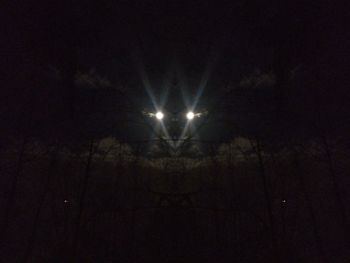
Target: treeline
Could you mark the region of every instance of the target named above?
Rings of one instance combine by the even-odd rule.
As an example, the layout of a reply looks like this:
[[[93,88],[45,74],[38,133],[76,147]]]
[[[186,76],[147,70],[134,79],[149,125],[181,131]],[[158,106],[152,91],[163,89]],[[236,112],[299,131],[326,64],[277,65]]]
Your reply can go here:
[[[348,149],[335,139],[324,142],[316,140],[296,145],[286,145],[277,149],[271,149],[266,141],[259,141],[240,137],[229,143],[210,143],[211,152],[207,155],[199,154],[193,157],[154,157],[141,154],[146,144],[132,145],[110,138],[84,141],[72,148],[60,143],[46,145],[29,138],[23,141],[15,140],[1,151],[2,183],[2,253],[7,262],[66,262],[71,260],[87,262],[125,260],[141,262],[143,258],[155,259],[178,258],[213,260],[219,257],[222,261],[236,259],[245,262],[277,260],[303,261],[324,261],[343,262],[348,255],[347,241],[349,196],[346,191],[348,170]]]

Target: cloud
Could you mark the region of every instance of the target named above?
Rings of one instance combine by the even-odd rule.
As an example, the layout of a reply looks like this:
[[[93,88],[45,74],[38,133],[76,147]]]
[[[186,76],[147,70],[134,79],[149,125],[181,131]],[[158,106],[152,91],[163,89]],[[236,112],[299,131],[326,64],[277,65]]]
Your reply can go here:
[[[76,74],[75,83],[79,86],[91,88],[103,88],[110,87],[111,85],[110,81],[107,79],[98,75],[93,68],[89,72],[85,73],[80,72]]]
[[[239,85],[241,87],[251,88],[255,89],[260,88],[269,87],[274,85],[276,81],[275,78],[274,74],[270,72],[266,73],[262,73],[259,69],[257,69],[248,77],[243,78],[240,82]]]

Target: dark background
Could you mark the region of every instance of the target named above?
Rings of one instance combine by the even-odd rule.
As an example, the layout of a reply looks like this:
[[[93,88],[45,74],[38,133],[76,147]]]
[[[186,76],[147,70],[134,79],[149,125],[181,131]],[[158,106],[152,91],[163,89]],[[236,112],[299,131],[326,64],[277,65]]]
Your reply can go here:
[[[349,34],[346,21],[348,8],[333,1],[118,1],[102,0],[98,1],[13,1],[1,5],[2,20],[0,50],[1,87],[0,100],[0,178],[1,202],[0,262],[332,262],[346,262],[350,260],[349,239],[349,112]],[[189,109],[202,115],[189,123],[184,116]],[[166,115],[161,123],[149,115],[160,110]],[[179,142],[177,149],[170,145]]]

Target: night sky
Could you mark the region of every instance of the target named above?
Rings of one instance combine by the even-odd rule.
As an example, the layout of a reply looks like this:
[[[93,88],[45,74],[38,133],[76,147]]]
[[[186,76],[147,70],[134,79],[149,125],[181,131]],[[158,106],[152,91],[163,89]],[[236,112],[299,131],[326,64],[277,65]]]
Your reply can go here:
[[[5,73],[5,80],[17,87],[29,81],[39,82],[43,75],[49,77],[63,71],[74,71],[83,74],[94,74],[93,78],[101,78],[113,86],[123,89],[140,109],[146,108],[153,111],[150,95],[150,91],[157,104],[166,104],[164,110],[175,112],[184,111],[195,104],[196,97],[200,97],[198,107],[209,109],[217,115],[231,114],[234,109],[227,107],[221,110],[218,105],[223,105],[228,90],[242,86],[242,82],[248,83],[251,79],[269,76],[274,82],[274,96],[280,96],[280,106],[276,106],[278,111],[281,105],[296,103],[288,101],[288,91],[285,83],[292,77],[302,79],[303,83],[314,83],[322,93],[332,93],[333,100],[326,103],[331,107],[346,107],[347,93],[344,87],[346,82],[346,62],[349,56],[346,48],[348,41],[343,12],[341,7],[325,3],[310,3],[295,1],[286,2],[282,4],[277,1],[225,1],[221,3],[194,1],[85,1],[45,3],[39,1],[34,3],[18,4],[14,2],[4,7],[6,22],[2,69]],[[313,88],[302,88],[297,84],[301,88],[299,104],[308,104],[314,93]],[[26,85],[29,93],[40,93],[39,89]],[[16,94],[11,87],[4,94],[10,97]]]
[[[0,253],[7,262],[327,262],[346,262],[350,259],[349,246],[349,207],[350,105],[349,78],[350,38],[347,23],[347,8],[333,1],[214,1],[132,0],[65,1],[13,1],[1,5],[0,62],[0,146],[1,208],[4,212],[0,232]],[[92,214],[97,213],[102,206],[101,215],[120,209],[122,215],[118,220],[115,212],[101,223],[91,223]],[[195,114],[192,120],[185,118],[189,110]],[[164,113],[164,119],[157,119],[156,112]],[[49,248],[44,241],[57,240]],[[149,233],[149,239],[134,233]],[[234,223],[227,211],[234,211]],[[19,250],[17,258],[10,255]],[[54,228],[57,238],[50,234]]]

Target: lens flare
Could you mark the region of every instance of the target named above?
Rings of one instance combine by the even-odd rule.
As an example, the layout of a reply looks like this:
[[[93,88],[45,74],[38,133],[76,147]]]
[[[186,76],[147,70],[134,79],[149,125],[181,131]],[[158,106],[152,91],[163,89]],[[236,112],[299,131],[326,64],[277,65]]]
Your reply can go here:
[[[195,114],[194,113],[190,111],[191,112],[188,112],[186,116],[188,120],[192,120],[194,118]]]
[[[155,115],[158,120],[162,120],[164,118],[164,114],[163,113],[159,111],[159,113],[158,111]]]

